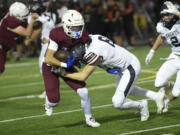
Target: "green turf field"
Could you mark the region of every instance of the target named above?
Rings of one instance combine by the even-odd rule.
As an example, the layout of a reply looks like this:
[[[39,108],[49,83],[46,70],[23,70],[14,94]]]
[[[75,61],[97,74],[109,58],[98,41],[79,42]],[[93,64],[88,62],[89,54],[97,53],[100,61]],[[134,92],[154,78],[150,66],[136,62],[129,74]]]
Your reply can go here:
[[[142,122],[140,120],[140,114],[135,110],[118,110],[112,107],[111,99],[115,90],[115,83],[114,76],[106,73],[100,69],[97,69],[93,75],[87,80],[87,84],[91,98],[93,108],[92,111],[97,121],[101,123],[101,127],[97,128],[90,128],[85,124],[83,111],[81,109],[79,96],[61,80],[61,102],[54,110],[54,115],[49,117],[44,115],[44,99],[37,98],[37,95],[41,93],[44,89],[42,77],[39,72],[38,62],[38,58],[24,58],[19,62],[15,62],[13,59],[6,64],[6,70],[0,77],[0,135],[128,135],[132,134],[143,135],[180,135],[180,103],[178,99],[171,103],[169,108],[169,112],[161,115],[156,113],[156,104],[152,101],[148,101],[149,105],[150,117],[148,121]],[[137,46],[132,52],[138,57],[141,62],[142,68],[142,72],[138,80],[137,85],[146,88],[158,91],[154,86],[154,81],[157,70],[163,62],[158,59],[161,57],[167,57],[171,51],[168,46],[163,46],[159,48],[150,64],[151,65],[145,65],[144,59],[150,48],[149,46]],[[138,98],[130,97],[138,100],[143,98]],[[171,79],[174,80],[175,76]]]

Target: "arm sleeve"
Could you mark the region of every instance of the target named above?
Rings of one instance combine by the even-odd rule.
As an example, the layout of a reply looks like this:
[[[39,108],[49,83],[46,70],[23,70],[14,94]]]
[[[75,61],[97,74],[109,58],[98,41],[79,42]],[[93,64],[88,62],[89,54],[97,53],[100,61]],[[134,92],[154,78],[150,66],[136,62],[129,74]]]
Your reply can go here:
[[[85,62],[90,65],[91,64],[93,64],[99,57],[99,55],[98,55],[93,52],[89,52],[85,54],[83,59],[84,59]]]
[[[55,41],[51,40],[50,41],[48,48],[49,49],[56,51],[58,50],[58,45]]]

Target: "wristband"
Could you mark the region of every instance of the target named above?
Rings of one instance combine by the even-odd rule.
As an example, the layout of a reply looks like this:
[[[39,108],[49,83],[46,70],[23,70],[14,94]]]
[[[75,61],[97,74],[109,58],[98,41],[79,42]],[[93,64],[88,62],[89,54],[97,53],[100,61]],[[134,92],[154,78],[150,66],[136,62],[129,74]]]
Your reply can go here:
[[[152,53],[156,52],[152,49],[149,51]]]
[[[67,68],[67,64],[63,62],[61,62],[60,66],[64,68]]]

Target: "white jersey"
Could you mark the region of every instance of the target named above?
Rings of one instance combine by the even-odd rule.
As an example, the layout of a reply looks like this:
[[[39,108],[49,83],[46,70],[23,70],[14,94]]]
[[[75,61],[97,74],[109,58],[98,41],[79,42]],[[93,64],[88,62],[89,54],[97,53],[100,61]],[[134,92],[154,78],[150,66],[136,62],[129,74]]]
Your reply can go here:
[[[132,60],[135,56],[131,53],[129,52],[125,49],[113,43],[112,41],[105,37],[100,35],[90,35],[92,42],[91,42],[89,47],[86,50],[86,54],[85,52],[84,58],[88,64],[92,64],[93,63],[100,57],[102,57],[102,61],[101,65],[105,65],[108,66],[121,68],[123,70],[127,68],[130,64]]]
[[[49,40],[49,34],[51,30],[55,27],[56,20],[56,16],[53,12],[51,17],[51,13],[47,12],[44,12],[37,20],[41,22],[43,24],[42,27],[41,38],[42,40],[46,39],[44,40]]]
[[[172,49],[172,53],[180,55],[180,22],[177,22],[176,25],[175,23],[171,29],[169,29],[165,27],[164,27],[162,22],[158,23],[156,28],[158,33],[162,36],[160,37],[164,37],[165,38],[167,43],[171,45]]]

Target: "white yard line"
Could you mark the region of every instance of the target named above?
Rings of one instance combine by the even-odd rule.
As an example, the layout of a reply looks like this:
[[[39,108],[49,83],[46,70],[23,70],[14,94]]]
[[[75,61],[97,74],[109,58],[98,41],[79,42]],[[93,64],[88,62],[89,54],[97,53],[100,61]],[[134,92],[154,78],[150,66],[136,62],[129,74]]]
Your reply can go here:
[[[134,134],[147,132],[154,131],[162,129],[172,128],[176,127],[180,127],[180,124],[174,124],[176,125],[171,125],[160,127],[148,129],[142,130],[133,131],[125,133],[121,133],[117,135],[130,135]]]
[[[20,87],[31,86],[42,85],[43,83],[43,81],[39,82],[27,83],[21,84],[11,85],[1,86],[1,89],[12,88],[16,88]]]
[[[17,118],[5,120],[1,120],[0,123],[0,124],[3,123],[11,122],[21,120],[29,119],[43,117],[45,116],[50,117],[44,114],[41,115],[39,115],[29,116]],[[82,111],[82,109],[76,109],[74,110],[66,111],[54,113],[51,115],[57,115],[70,113]],[[111,104],[107,104],[105,105],[104,105],[92,107],[92,109],[96,109],[108,107],[113,105]]]
[[[4,99],[0,99],[0,102],[13,101],[13,100],[24,99],[36,98],[38,95],[28,95],[26,96],[12,97]],[[110,84],[102,85],[91,87],[87,88],[90,90],[96,90],[106,88],[115,87],[115,83]],[[39,82],[35,83],[32,83],[20,85],[23,86],[30,86],[42,84],[43,83],[37,83]],[[146,83],[151,82],[155,80],[145,80],[147,81],[142,81],[135,83],[138,84]],[[72,92],[72,90],[64,90],[64,94],[65,93]],[[62,94],[63,92],[63,91],[61,92]]]
[[[10,64],[6,64],[6,68],[11,68],[14,67],[12,68],[17,67],[30,66],[34,65],[38,65],[38,63],[36,62],[29,62],[25,63],[20,63]]]

